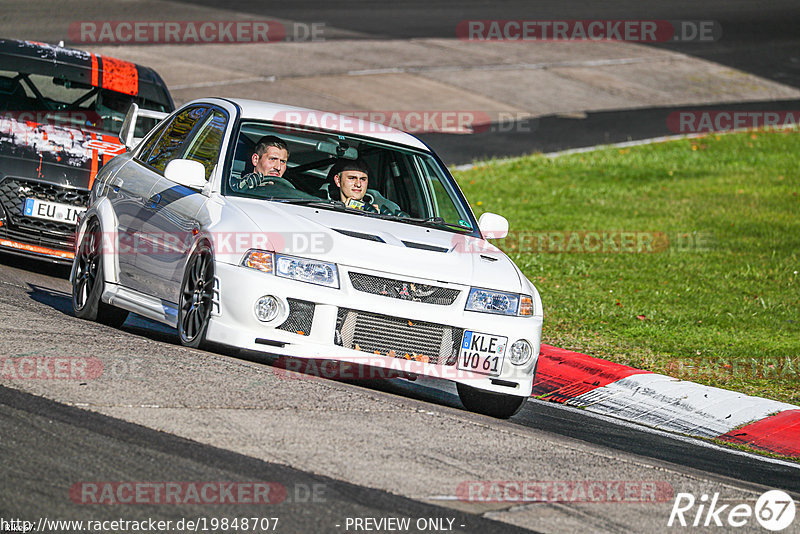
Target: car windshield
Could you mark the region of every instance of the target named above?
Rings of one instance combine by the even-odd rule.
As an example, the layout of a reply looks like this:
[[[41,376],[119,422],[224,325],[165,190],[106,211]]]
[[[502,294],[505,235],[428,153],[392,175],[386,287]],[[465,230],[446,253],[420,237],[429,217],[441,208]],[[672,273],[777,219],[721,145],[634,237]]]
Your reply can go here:
[[[133,96],[63,78],[31,73],[0,70],[0,112],[5,116],[42,123],[46,122],[66,126],[95,128],[109,132],[118,133],[130,104],[134,102],[142,108],[162,112],[172,111],[166,106],[141,97]],[[158,122],[154,119],[141,119],[137,124],[136,136],[142,137]]]
[[[223,194],[332,209],[360,216],[380,217],[415,224],[424,224],[456,232],[474,232],[476,228],[474,217],[452,179],[430,153],[387,143],[377,139],[252,122],[243,122],[237,135],[233,136],[233,158],[229,175],[223,187]],[[265,136],[276,136],[287,145],[289,154],[285,172],[279,176],[255,172],[253,160],[256,144]],[[361,199],[343,196],[334,178],[336,171],[342,169],[361,169],[368,175],[366,188]]]

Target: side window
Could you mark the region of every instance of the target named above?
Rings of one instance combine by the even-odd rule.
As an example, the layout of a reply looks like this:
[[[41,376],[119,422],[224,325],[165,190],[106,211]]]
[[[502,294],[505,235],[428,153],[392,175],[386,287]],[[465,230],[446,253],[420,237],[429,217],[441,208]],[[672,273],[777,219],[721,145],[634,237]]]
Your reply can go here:
[[[217,162],[219,155],[226,125],[226,117],[221,111],[214,109],[207,117],[197,133],[190,142],[183,156],[183,158],[199,162],[204,165],[206,172],[206,180],[208,180]]]
[[[454,192],[445,179],[434,167],[432,158],[424,158],[416,157],[421,173],[421,185],[424,191],[424,195],[429,201],[432,212],[427,216],[436,216],[444,218],[448,223],[458,224],[469,219],[467,215],[461,212],[453,200],[454,196]]]
[[[168,124],[166,121],[162,121],[157,127],[157,130],[152,137],[143,144],[138,154],[137,159],[141,161],[147,161],[151,152],[160,140],[163,135],[164,131]]]
[[[192,107],[178,114],[166,128],[153,148],[148,154],[146,159],[142,158],[144,162],[158,170],[163,172],[167,164],[172,160],[180,157],[181,149],[187,138],[198,122],[206,113],[209,109],[202,107]]]

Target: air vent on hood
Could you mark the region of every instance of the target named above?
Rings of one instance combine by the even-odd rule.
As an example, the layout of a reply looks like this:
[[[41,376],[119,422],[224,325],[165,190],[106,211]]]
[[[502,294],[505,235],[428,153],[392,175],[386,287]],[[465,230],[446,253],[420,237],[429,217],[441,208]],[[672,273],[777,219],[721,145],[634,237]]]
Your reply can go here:
[[[407,241],[402,241],[406,246],[410,248],[415,248],[425,250],[438,252],[447,253],[449,249],[432,245]]]
[[[348,236],[358,238],[372,241],[385,243],[385,241],[379,236],[372,234],[363,233],[349,230],[339,229],[333,229],[337,232]]]
[[[492,262],[494,262],[498,261],[498,258],[485,255],[482,254],[480,257],[484,260]]]

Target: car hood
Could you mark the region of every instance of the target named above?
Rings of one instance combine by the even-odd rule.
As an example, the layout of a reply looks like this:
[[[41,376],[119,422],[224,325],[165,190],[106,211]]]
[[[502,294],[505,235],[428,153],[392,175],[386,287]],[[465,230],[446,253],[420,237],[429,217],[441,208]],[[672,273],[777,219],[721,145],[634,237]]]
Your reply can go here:
[[[277,252],[334,262],[343,266],[450,283],[477,286],[513,292],[521,292],[520,274],[513,262],[500,250],[485,240],[428,226],[423,226],[321,208],[291,205],[259,200],[227,197],[227,205],[251,220],[255,228],[267,235],[268,247]]]
[[[0,118],[0,157],[3,175],[37,179],[70,187],[88,189],[98,169],[114,156],[125,151],[124,147],[115,136],[92,130],[56,124],[40,123],[25,119],[27,112],[20,112],[17,117],[7,113]]]

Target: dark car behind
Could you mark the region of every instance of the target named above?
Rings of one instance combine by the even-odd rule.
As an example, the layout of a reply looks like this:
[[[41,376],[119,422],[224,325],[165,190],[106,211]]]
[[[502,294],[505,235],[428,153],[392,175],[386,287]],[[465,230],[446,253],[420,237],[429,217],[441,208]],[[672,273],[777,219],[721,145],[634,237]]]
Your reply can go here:
[[[128,107],[134,102],[142,108],[160,112],[171,112],[175,107],[165,84],[154,70],[133,63],[74,49],[37,42],[0,40],[0,250],[37,257],[58,262],[71,262],[74,255],[74,235],[77,218],[87,205],[90,190],[98,170],[113,157],[126,150],[117,136]],[[142,123],[140,137],[152,124]]]

